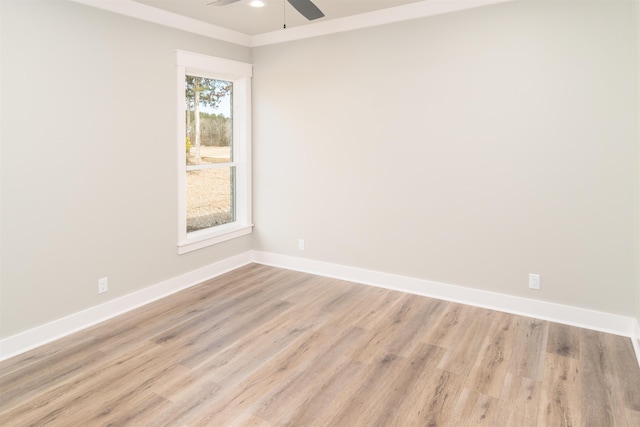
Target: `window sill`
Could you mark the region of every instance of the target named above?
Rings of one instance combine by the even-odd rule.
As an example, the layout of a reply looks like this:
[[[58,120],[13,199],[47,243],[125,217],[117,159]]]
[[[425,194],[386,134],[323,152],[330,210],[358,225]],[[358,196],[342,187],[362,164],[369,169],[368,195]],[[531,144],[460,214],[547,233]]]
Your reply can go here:
[[[252,233],[253,225],[228,224],[226,225],[218,226],[213,230],[203,230],[189,233],[186,240],[179,243],[178,246],[178,254],[182,254],[226,241]]]

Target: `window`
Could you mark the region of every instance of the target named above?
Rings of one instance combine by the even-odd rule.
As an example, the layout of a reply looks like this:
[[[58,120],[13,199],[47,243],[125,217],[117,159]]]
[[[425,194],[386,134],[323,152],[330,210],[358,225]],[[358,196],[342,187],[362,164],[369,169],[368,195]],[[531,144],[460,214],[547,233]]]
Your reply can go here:
[[[178,253],[184,253],[251,233],[252,229],[251,215],[250,144],[251,135],[250,120],[251,101],[250,84],[253,67],[249,64],[183,51],[176,51],[178,77],[178,216]]]

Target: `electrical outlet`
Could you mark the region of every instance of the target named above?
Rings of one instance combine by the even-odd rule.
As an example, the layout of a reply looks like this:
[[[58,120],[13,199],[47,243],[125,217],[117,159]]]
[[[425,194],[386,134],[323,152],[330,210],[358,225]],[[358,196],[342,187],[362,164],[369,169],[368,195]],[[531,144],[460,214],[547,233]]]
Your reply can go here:
[[[108,291],[108,278],[106,277],[104,277],[98,280],[98,293],[100,294],[104,293]]]
[[[298,242],[298,250],[303,251],[305,250],[305,243],[304,239],[299,239]]]
[[[529,276],[529,288],[533,289],[540,290],[540,275],[538,274],[530,273]]]

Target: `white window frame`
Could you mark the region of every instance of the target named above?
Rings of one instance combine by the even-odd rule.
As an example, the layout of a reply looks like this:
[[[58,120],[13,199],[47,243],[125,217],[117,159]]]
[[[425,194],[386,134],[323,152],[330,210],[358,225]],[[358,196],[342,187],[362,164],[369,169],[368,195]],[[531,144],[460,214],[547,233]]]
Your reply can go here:
[[[176,50],[177,79],[177,126],[178,190],[178,253],[182,254],[252,233],[251,182],[251,87],[252,65],[245,63],[185,51]],[[185,85],[186,75],[191,75],[233,82],[232,102],[233,114],[233,160],[232,164],[235,168],[235,220],[229,223],[187,233],[186,218],[187,203],[186,198],[186,161],[185,138],[186,133],[185,114]]]

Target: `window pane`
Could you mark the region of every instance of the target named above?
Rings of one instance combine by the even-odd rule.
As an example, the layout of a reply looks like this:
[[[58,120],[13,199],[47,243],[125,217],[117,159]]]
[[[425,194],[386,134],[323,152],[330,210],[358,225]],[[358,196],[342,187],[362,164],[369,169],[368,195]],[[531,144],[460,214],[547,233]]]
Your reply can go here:
[[[232,98],[233,86],[232,82],[195,76],[187,75],[185,82],[185,105],[187,165],[226,163],[232,161],[232,147],[233,143],[232,126]]]
[[[187,233],[235,221],[235,200],[233,188],[235,176],[235,167],[187,171]]]

